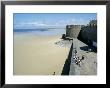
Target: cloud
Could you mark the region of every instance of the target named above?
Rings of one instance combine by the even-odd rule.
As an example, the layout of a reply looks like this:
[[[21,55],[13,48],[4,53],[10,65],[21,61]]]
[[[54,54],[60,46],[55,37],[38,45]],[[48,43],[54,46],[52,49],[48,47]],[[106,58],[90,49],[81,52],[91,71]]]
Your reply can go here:
[[[15,23],[14,26],[15,29],[31,29],[39,27],[45,27],[49,25],[43,23],[37,22],[22,22],[20,23]]]
[[[60,20],[53,25],[60,26],[73,25],[87,25],[89,21],[87,20],[85,20],[81,18],[79,19],[70,19],[64,20]]]
[[[60,25],[61,23],[58,22],[53,24],[51,23],[37,22],[23,22],[21,23],[15,23],[14,25],[14,29],[30,29],[43,28],[62,28],[63,26],[63,29],[65,25],[62,25],[64,24]]]
[[[43,28],[65,28],[67,24],[68,25],[86,25],[88,22],[88,20],[85,20],[81,18],[77,19],[73,18],[75,19],[58,20],[57,22],[52,22],[54,21],[50,22],[45,22],[47,21],[43,22],[38,21],[40,22],[23,22],[15,23],[14,25],[14,29],[30,29]]]

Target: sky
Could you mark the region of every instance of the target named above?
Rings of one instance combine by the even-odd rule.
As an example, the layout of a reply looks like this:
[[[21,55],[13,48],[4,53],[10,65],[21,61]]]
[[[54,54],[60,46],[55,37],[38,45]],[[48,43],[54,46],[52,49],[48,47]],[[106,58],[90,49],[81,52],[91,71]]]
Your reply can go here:
[[[14,29],[29,29],[44,28],[65,28],[67,24],[68,25],[76,25],[74,24],[82,25],[86,25],[88,24],[90,20],[94,20],[95,19],[96,21],[97,17],[97,14],[95,13],[14,13],[13,17],[14,23]]]

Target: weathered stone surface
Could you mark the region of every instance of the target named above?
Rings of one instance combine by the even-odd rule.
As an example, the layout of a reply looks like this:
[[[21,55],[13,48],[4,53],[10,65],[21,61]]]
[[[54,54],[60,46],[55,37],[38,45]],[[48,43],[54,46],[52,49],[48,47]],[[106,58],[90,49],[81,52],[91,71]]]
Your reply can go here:
[[[86,41],[90,40],[93,41],[97,42],[97,27],[95,26],[96,27],[85,26],[87,27],[83,27],[81,33],[80,32],[81,36],[80,34],[81,39],[85,40]]]
[[[72,38],[77,38],[81,29],[81,25],[67,25],[66,28],[66,36]]]
[[[73,54],[73,50],[72,53],[70,67],[69,75],[96,75],[97,73],[97,53],[92,51],[92,48],[90,53],[89,51],[88,53],[88,49],[91,48],[87,46],[89,45],[86,45],[86,44],[82,42],[77,39],[73,39],[73,48],[76,48],[77,52],[77,56],[80,58],[82,58],[82,55],[86,56],[85,57],[83,61],[82,59],[82,63],[81,61],[80,66],[76,64],[74,58],[73,60],[74,55]]]

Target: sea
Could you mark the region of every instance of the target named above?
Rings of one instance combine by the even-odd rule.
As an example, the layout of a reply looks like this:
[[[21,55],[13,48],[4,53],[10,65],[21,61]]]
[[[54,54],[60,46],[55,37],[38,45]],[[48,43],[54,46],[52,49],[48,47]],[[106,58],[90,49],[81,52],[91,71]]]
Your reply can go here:
[[[14,33],[17,34],[28,34],[41,35],[49,35],[47,36],[52,35],[61,35],[66,33],[66,29],[64,28],[47,28],[49,29],[43,28],[40,28],[36,29],[14,29]]]

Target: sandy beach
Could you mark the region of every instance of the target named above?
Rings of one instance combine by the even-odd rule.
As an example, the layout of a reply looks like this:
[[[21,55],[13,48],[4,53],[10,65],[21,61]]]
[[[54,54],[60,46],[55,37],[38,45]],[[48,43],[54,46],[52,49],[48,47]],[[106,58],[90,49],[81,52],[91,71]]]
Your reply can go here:
[[[13,67],[14,71],[14,75],[52,75],[55,71],[55,75],[61,75],[62,70],[66,59],[67,59],[70,48],[68,47],[62,47],[54,43],[60,41],[61,36],[41,36],[25,34],[26,35],[20,34],[21,35],[17,34],[14,34],[14,69]]]

